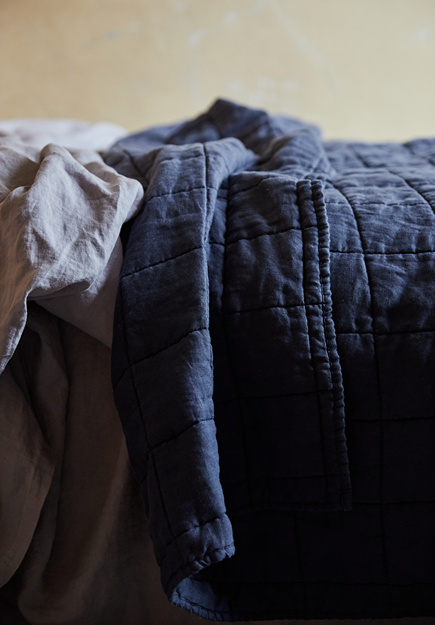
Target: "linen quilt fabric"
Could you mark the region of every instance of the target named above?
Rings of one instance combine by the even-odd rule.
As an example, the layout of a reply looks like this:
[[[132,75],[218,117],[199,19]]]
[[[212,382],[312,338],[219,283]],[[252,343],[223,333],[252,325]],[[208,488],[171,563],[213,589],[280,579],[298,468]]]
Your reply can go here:
[[[314,127],[219,100],[206,114],[184,125],[155,129],[121,140],[105,156],[106,163],[145,186],[144,207],[130,231],[119,287],[113,339],[112,368],[115,399],[122,420],[133,468],[140,483],[165,592],[173,603],[214,621],[304,618],[393,618],[409,616],[435,616],[435,422],[434,418],[435,256],[435,140],[379,145],[323,141]]]

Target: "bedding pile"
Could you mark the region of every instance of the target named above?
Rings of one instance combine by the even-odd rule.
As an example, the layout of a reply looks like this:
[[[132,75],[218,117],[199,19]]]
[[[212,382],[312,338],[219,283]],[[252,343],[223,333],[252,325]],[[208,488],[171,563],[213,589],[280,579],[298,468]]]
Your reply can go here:
[[[0,291],[0,613],[9,625],[171,625],[197,623],[197,615],[213,621],[435,617],[435,139],[419,139],[402,145],[323,141],[317,127],[219,100],[195,121],[147,130],[130,136],[117,126],[66,121],[0,121]],[[173,606],[159,592],[145,515],[165,594]]]
[[[435,139],[383,145],[324,142],[315,128],[218,100],[206,114],[180,127],[147,131],[121,140],[104,157],[117,171],[142,183],[145,192],[144,207],[131,228],[119,285],[113,339],[112,368],[115,399],[123,424],[133,468],[141,486],[165,591],[173,603],[212,621],[435,616]]]
[[[119,175],[104,163],[99,152],[127,133],[117,126],[58,120],[0,122],[0,294],[0,349],[1,353],[0,398],[0,624],[113,625],[147,622],[156,625],[165,610],[159,609],[149,549],[143,506],[129,464],[121,427],[113,401],[110,379],[112,321],[119,272],[123,257],[119,235],[123,222],[140,209],[143,193],[138,183]]]

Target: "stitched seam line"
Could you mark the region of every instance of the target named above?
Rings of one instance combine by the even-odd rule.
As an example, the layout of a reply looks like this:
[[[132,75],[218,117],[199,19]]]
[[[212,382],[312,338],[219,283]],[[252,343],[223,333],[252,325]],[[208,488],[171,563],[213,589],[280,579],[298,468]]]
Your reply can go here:
[[[125,324],[125,319],[124,298],[122,290],[121,293],[121,301],[123,320],[124,339],[126,348],[126,353],[129,370],[138,408],[139,408],[140,417],[143,428],[144,435],[147,447],[150,447],[147,430],[140,400],[134,374],[132,370],[131,359]],[[153,464],[157,487],[165,519],[169,533],[174,537],[174,533],[171,526],[167,510],[165,504],[154,456],[150,453],[148,456],[148,462],[151,460]],[[121,283],[121,290],[123,286]]]
[[[414,334],[427,333],[431,333],[435,332],[435,329],[422,329],[418,330],[408,330],[389,332],[377,332],[375,336],[391,336],[405,334]],[[358,335],[373,335],[373,332],[368,331],[360,332],[346,331],[341,332],[337,332],[337,335],[349,335],[347,334],[353,335],[357,334]]]
[[[188,189],[185,189],[177,191],[170,191],[160,194],[156,194],[145,198],[145,202],[147,203],[157,198],[171,196],[183,193],[189,193],[196,190],[202,190],[206,188],[210,190],[219,191],[219,188],[214,187],[210,186],[202,185],[200,186],[192,187]]]
[[[265,182],[269,182],[275,180],[282,182],[283,178],[287,181],[292,184],[292,189],[295,190],[295,181],[289,178],[289,176],[285,174],[278,174],[274,176],[270,176],[262,178],[259,182],[249,187],[235,191],[232,195],[229,195],[228,200],[230,202],[237,196],[242,193],[244,193],[256,188]]]
[[[125,316],[124,293],[123,284],[121,280],[120,285],[120,296],[122,319],[122,324],[124,341],[127,363],[127,367],[120,377],[117,383],[118,384],[120,379],[128,372],[130,375],[135,395],[136,401],[139,406],[139,412],[145,439],[148,449],[149,447],[149,443],[144,419],[142,411],[140,407],[139,398],[135,381],[132,369],[131,360],[129,349],[129,345],[125,321]]]
[[[202,244],[175,256],[164,259],[132,271],[121,276],[125,278],[136,274],[164,263],[171,261],[203,248]],[[384,256],[387,255],[413,255],[434,254],[435,250],[427,250],[423,251],[411,251],[389,252],[382,253],[380,252],[365,252],[367,254]],[[246,240],[251,241],[263,236],[272,236],[276,234],[282,234],[292,230],[301,230],[298,228],[289,228],[289,229],[275,233],[264,233],[252,238],[241,238],[227,244],[230,245],[242,240]],[[346,250],[330,250],[331,253],[340,254],[355,254],[364,255],[364,252]],[[223,246],[226,244],[214,241],[210,241],[209,244],[213,244]]]
[[[426,198],[422,192],[421,192],[402,176],[396,172],[384,166],[380,166],[384,169],[388,171],[393,175],[403,182],[423,199],[425,204],[429,207],[432,216],[434,217],[435,211],[431,204]],[[374,168],[370,164],[366,162],[364,158],[360,155],[353,145],[351,147],[357,158],[361,161],[365,168],[369,170]],[[347,198],[343,192],[343,196]]]
[[[205,240],[207,223],[208,207],[209,209],[208,202],[209,202],[208,193],[209,187],[207,183],[208,173],[208,162],[206,149],[204,145],[202,145],[203,151],[204,175],[205,184],[201,187],[205,192],[205,196],[204,200],[205,204],[205,209],[204,230],[201,237]],[[198,557],[191,560],[186,563],[177,540],[181,535],[178,536],[173,536],[173,538],[169,544],[165,545],[165,554],[160,564],[162,566],[168,553],[168,547],[175,542],[183,565],[173,573],[167,582],[168,587],[170,583],[180,570],[181,570],[198,561]],[[159,444],[159,446],[166,443],[189,430],[194,426],[207,421],[214,421],[214,416],[213,416],[190,425],[189,427],[170,439]],[[231,545],[225,545],[211,551],[208,551],[202,558],[206,556],[229,547]],[[208,283],[207,263],[205,258],[204,280]],[[215,517],[212,521],[208,521],[195,527],[197,528],[208,524],[220,517]],[[209,359],[209,363],[211,371],[211,375],[213,375],[212,367],[211,352],[210,350]],[[209,327],[202,329],[208,331]],[[193,531],[194,527],[187,531]],[[183,532],[182,535],[184,535],[188,532]],[[201,248],[205,251],[202,245]]]
[[[181,596],[177,589],[177,595],[182,603],[186,603],[194,607],[198,607],[204,612],[210,613],[213,617],[211,620],[215,620],[216,614],[228,614],[234,617],[238,620],[246,621],[246,616],[260,614],[263,618],[274,619],[275,614],[277,619],[288,618],[288,610],[284,609],[260,610],[214,610],[210,610],[197,603],[191,601]],[[333,611],[329,610],[324,611],[318,610],[309,613],[309,618],[322,620],[329,619],[334,619],[336,614],[343,614],[344,619],[349,618],[354,615],[355,619],[366,618],[372,618],[372,612],[368,611],[353,612],[349,611],[338,611],[334,609]],[[295,609],[290,619],[302,620],[308,616],[300,610]],[[407,617],[409,613],[401,611],[395,611],[393,617],[397,618]],[[425,618],[427,612],[426,611],[416,614]],[[325,584],[325,582],[306,582],[311,585],[318,583]],[[435,584],[422,584],[425,586],[429,585],[435,588]],[[327,582],[331,584],[340,584],[340,582]],[[420,585],[416,582],[408,585]],[[355,584],[348,583],[344,585],[359,585]],[[376,584],[379,586],[384,586],[387,584]],[[365,615],[362,618],[361,614]]]
[[[304,234],[301,203],[299,195],[300,186],[303,190],[306,186],[306,182],[302,182],[297,184],[297,193],[296,198],[302,235],[302,288],[304,301],[305,321],[306,319],[308,339],[310,354],[310,362],[313,373],[315,386],[315,391],[317,402],[318,416],[321,448],[323,471],[326,478],[326,472],[325,446],[322,416],[322,408],[320,400],[317,368],[313,356],[312,338],[310,329],[309,310],[306,304],[306,276],[307,268],[305,258],[306,237]],[[326,502],[327,494],[328,480],[325,478],[325,489],[324,496]],[[312,203],[312,191],[310,183],[311,199]]]
[[[277,394],[252,396],[242,396],[241,400],[246,400],[253,399],[257,400],[264,399],[268,399],[278,397],[286,397],[301,396],[310,395],[318,393],[331,393],[333,388],[329,388],[325,389],[321,389],[310,391],[281,394]],[[230,398],[223,400],[214,400],[215,405],[220,405],[220,404],[234,401],[238,398]]]
[[[232,245],[244,240],[249,241],[255,240],[258,238],[265,236],[272,236],[281,234],[286,233],[290,231],[301,231],[301,227],[293,227],[293,226],[283,230],[275,232],[271,232],[261,233],[252,237],[241,237],[227,243],[228,246]],[[224,245],[226,244],[216,241],[209,241],[209,244]],[[316,227],[314,226],[309,226],[304,229],[307,230],[311,229]]]
[[[265,476],[261,477],[257,476],[253,477],[249,477],[237,480],[231,481],[227,481],[223,480],[222,482],[224,486],[230,486],[236,484],[243,483],[249,480],[253,482],[258,481],[292,480],[319,479],[319,478],[326,481],[327,477],[324,472],[320,474],[307,475],[289,476],[273,476],[275,477]],[[267,499],[261,499],[257,501],[253,501],[253,503],[267,503],[270,501]],[[284,500],[278,503],[287,504],[291,505],[295,502],[288,502],[288,500]],[[339,477],[339,472],[327,474],[330,476]],[[330,503],[325,500],[325,502],[314,502],[319,504],[326,503]],[[303,502],[303,500],[299,500],[298,503]],[[246,503],[241,505],[247,505]]]
[[[226,583],[228,604],[231,612],[232,610],[232,602],[230,590],[228,583],[227,569],[226,565],[228,560],[225,557],[222,563],[222,570],[224,579]],[[228,216],[228,197],[230,182],[230,174],[227,163],[224,160],[224,163],[227,169],[228,179],[226,190],[226,202],[225,213],[226,221],[225,230],[226,232],[226,228]],[[209,114],[210,121],[215,127],[220,138],[223,139],[222,134],[217,122],[214,118],[213,114]],[[222,272],[222,279],[223,279],[225,267],[225,252],[226,254],[225,243],[223,244],[224,250]],[[222,308],[222,298],[223,292],[222,290],[221,299],[221,310]],[[178,596],[180,596],[178,590],[177,591]],[[223,321],[224,325],[226,323]],[[224,236],[225,239],[225,232]],[[225,328],[224,333],[225,335]]]
[[[349,250],[332,250],[331,248],[330,252],[337,254],[348,254],[371,255],[378,255],[382,256],[395,255],[415,255],[430,254],[434,254],[435,250],[406,251],[388,252],[383,252],[365,251],[365,252]]]
[[[427,500],[421,499],[423,500],[413,500],[390,502],[386,502],[382,505],[393,507],[394,506],[401,506],[405,504],[419,504],[423,505],[430,504],[434,504],[433,499]],[[359,501],[354,502],[361,506],[380,506],[379,502],[365,501]]]
[[[160,350],[156,352],[146,356],[138,361],[129,363],[129,365],[119,377],[117,381],[114,385],[115,389],[127,371],[134,367],[151,358],[153,358],[161,353],[166,350],[178,344],[182,340],[191,334],[198,332],[204,331],[209,329],[206,327],[202,327],[195,329],[191,330],[181,337],[178,340],[171,344],[166,346]]]
[[[336,388],[339,383],[342,384],[341,380],[334,380],[337,376],[332,365],[333,352],[330,345],[331,339],[326,317],[326,293],[327,285],[325,284],[324,265],[322,257],[321,240],[321,234],[323,239],[325,233],[330,238],[326,226],[319,230],[318,242],[319,272],[322,296],[322,318],[325,341],[325,345],[328,356],[328,364],[332,388],[332,414],[334,426],[334,434],[338,431],[343,430],[343,423],[338,423],[337,406],[337,392]],[[347,462],[340,461],[337,436],[334,436],[334,443],[336,459],[339,475],[340,490],[343,496],[346,491],[342,466],[347,467]],[[311,187],[312,199],[317,225],[319,221],[319,211],[323,208],[322,199],[322,192],[320,182],[316,186],[317,195],[314,197],[313,183]],[[326,262],[329,262],[329,254]]]
[[[204,176],[204,180],[205,184],[201,188],[205,190],[205,198],[204,196],[206,213],[207,215],[208,204],[207,181],[207,164],[205,151],[203,146],[203,150]],[[172,540],[169,542],[172,544],[175,542],[179,555],[181,562],[184,562],[185,558],[181,550],[181,548],[176,538],[175,534],[171,528]],[[205,250],[203,252],[205,263],[205,267],[207,268],[206,257]],[[153,462],[155,463],[155,456],[153,453],[149,455],[153,458]],[[207,269],[205,271],[205,279],[207,283]],[[167,545],[165,545],[165,556],[167,553]],[[207,313],[207,323],[209,320],[209,316]],[[209,331],[208,322],[206,330]],[[170,579],[175,575],[174,573]],[[186,564],[183,565],[186,566]]]
[[[181,571],[196,562],[205,558],[210,555],[219,551],[224,551],[230,547],[234,546],[234,542],[232,542],[212,550],[207,550],[204,554],[185,563],[174,572],[168,580],[166,584],[167,589],[172,579]]]
[[[340,250],[330,249],[330,254],[341,254],[378,255],[382,256],[395,255],[415,255],[434,254],[435,250],[406,250],[386,252],[367,251],[363,252],[356,250]],[[301,229],[297,227],[291,227],[281,231],[270,233],[261,233],[253,237],[241,237],[233,241],[228,242],[228,246],[232,245],[242,240],[251,241],[264,236],[272,236],[282,234],[293,230],[297,231],[301,231]],[[226,246],[221,242],[212,240],[207,242],[211,245],[215,245]],[[310,226],[304,229],[306,230],[316,227],[314,226]]]
[[[384,449],[384,438],[382,418],[382,402],[380,386],[379,364],[377,352],[375,323],[373,294],[372,292],[368,268],[367,258],[364,253],[364,264],[366,269],[367,283],[370,295],[371,305],[371,311],[373,331],[373,344],[378,393],[379,411],[380,417],[379,421],[380,433],[380,469],[379,485],[381,537],[384,567],[388,585],[390,580],[389,575],[385,539],[385,527],[382,504],[383,494],[383,473],[382,469],[383,465]],[[356,213],[356,210],[350,200],[340,188],[334,187],[340,192],[347,202],[353,214],[355,221],[357,230],[359,234],[361,244],[361,248],[364,252],[365,246],[364,246],[362,234]],[[391,611],[391,592],[388,598],[389,614]],[[355,149],[355,153],[360,159],[367,168],[367,166]]]
[[[429,165],[432,170],[435,163],[435,162],[427,156],[423,156],[414,151],[409,144],[406,143],[401,145],[415,157],[417,157],[429,164]]]
[[[294,532],[296,544],[297,556],[299,573],[299,577],[301,581],[302,585],[303,593],[304,613],[306,613],[307,607],[307,592],[303,567],[303,563],[302,559],[300,539],[299,524],[299,518],[298,511],[294,511],[292,516],[294,520]],[[327,480],[325,480],[325,490],[326,486]],[[323,450],[323,444],[322,446],[322,452]]]
[[[222,521],[225,517],[217,516],[213,518],[197,525],[193,526],[187,530],[177,535],[171,542],[166,545],[166,550],[176,541],[183,537],[187,534],[215,522],[215,521],[220,520]],[[161,568],[166,559],[167,555],[167,550],[159,564],[160,569]],[[219,550],[220,548],[216,549]],[[177,573],[179,569],[178,568]]]
[[[132,271],[123,275],[122,278],[126,278],[130,276],[141,272],[167,262],[175,260],[181,257],[198,250],[203,249],[203,246],[201,245],[181,253],[175,256],[167,258],[163,260],[159,261],[138,269]]]
[[[181,162],[202,158],[203,155],[198,153],[198,154],[192,156],[181,158],[167,158],[159,160],[159,164],[167,162]]]
[[[274,309],[286,309],[299,308],[312,307],[316,306],[320,307],[323,305],[320,303],[312,303],[310,304],[305,304],[283,305],[275,305],[255,308],[249,309],[239,310],[235,311],[223,312],[219,314],[212,315],[211,318],[217,318],[235,314],[255,312]]]
[[[252,120],[251,124],[246,127],[239,136],[242,143],[244,138],[246,139],[254,134],[266,123],[273,132],[273,126],[271,125],[270,118],[265,118],[264,113],[260,112],[255,119]],[[259,140],[257,137],[257,141]]]
[[[227,200],[225,215],[226,219],[225,224],[225,230],[224,234],[225,244],[223,259],[222,276],[222,286],[223,284],[221,299],[221,314],[212,316],[211,318],[222,317],[222,322],[226,345],[228,362],[232,378],[234,382],[234,386],[237,396],[238,409],[239,419],[241,426],[243,442],[243,450],[246,475],[249,476],[249,471],[246,448],[245,431],[245,426],[244,422],[240,395],[233,359],[231,353],[229,334],[226,321],[226,313],[224,313],[224,303],[226,295],[227,279],[227,252],[228,248],[226,238],[228,230],[229,210],[229,201]],[[249,501],[252,501],[252,492],[248,483],[248,495]]]
[[[125,149],[121,151],[128,157],[128,158],[130,162],[134,169],[146,185],[148,186],[149,182],[149,180],[145,175],[139,168],[135,160],[131,154]]]
[[[185,338],[194,333],[200,332],[208,330],[207,326],[194,329],[189,331],[174,342],[168,345],[154,353],[150,354],[136,362],[132,363],[132,366],[135,366],[147,360],[155,357],[164,351],[176,345],[180,342]]]
[[[405,200],[392,203],[384,202],[380,201],[362,202],[358,202],[358,206],[376,206],[393,207],[402,206],[402,204],[407,207],[421,207],[423,203],[422,201],[414,202],[409,202]],[[347,205],[343,202],[336,201],[332,198],[329,198],[328,204],[343,207]],[[383,170],[386,168],[382,168]]]
[[[214,421],[213,417],[206,418],[202,419],[190,424],[184,429],[176,434],[173,435],[169,438],[162,441],[150,448],[149,453],[153,452],[162,446],[173,441],[175,439],[181,436],[187,432],[194,427],[210,421]],[[140,482],[141,485],[146,478],[146,475]]]
[[[416,420],[423,420],[434,419],[433,415],[427,415],[425,416],[401,417],[388,417],[383,419],[384,425],[389,422],[413,421]],[[364,422],[366,423],[371,422],[375,423],[379,421],[379,419],[366,419],[354,417],[348,420],[353,421]]]
[[[390,172],[401,180],[406,183],[406,185],[412,189],[423,199],[425,203],[429,208],[431,212],[431,215],[434,216],[435,214],[435,210],[422,192],[417,188],[413,185],[406,179],[402,176],[393,170],[389,170]]]
[[[308,581],[306,583],[310,585],[315,585],[324,586],[325,584],[349,586],[380,586],[382,587],[390,584],[375,582],[356,583],[354,582],[337,582],[326,580],[312,582]],[[303,582],[288,582],[270,580],[266,581],[261,581],[257,582],[253,581],[234,581],[229,583],[242,586],[247,585],[265,585],[269,584],[278,585],[286,585],[293,587],[296,585],[302,585]],[[396,584],[391,584],[392,587],[396,587],[421,586],[435,586],[435,583],[421,582],[410,582],[412,583]],[[207,580],[196,579],[195,582],[206,583],[211,583]],[[252,610],[240,610],[241,614],[252,612]],[[222,584],[225,582],[220,582],[217,580],[213,580],[212,584]],[[227,612],[220,612],[210,611],[213,613],[229,613]],[[259,611],[262,612],[268,613],[267,609]],[[282,607],[281,613],[286,611],[286,609]],[[199,604],[193,604],[201,607]],[[334,615],[336,611],[334,607]]]

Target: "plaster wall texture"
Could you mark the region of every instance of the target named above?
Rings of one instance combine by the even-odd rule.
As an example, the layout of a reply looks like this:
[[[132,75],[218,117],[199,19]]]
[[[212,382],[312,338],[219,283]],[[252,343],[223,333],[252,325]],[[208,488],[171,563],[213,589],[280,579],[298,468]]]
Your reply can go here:
[[[133,131],[149,125],[192,117],[209,106],[216,97],[224,97],[245,104],[295,116],[322,126],[326,138],[360,138],[364,140],[399,140],[435,134],[435,3],[431,0],[218,0],[0,0],[0,119],[23,117],[65,117],[118,123]]]

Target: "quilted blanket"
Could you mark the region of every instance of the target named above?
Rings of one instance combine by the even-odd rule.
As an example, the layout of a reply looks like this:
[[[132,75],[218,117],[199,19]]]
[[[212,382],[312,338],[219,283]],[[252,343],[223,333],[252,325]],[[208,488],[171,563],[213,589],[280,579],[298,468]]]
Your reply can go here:
[[[219,100],[208,112],[189,123],[146,131],[121,140],[104,157],[119,172],[141,182],[145,191],[144,207],[130,230],[118,292],[113,341],[112,370],[115,399],[123,424],[133,469],[140,483],[165,593],[173,603],[208,619],[220,621],[279,619],[378,618],[435,615],[435,139],[383,145],[323,141],[316,127]]]

